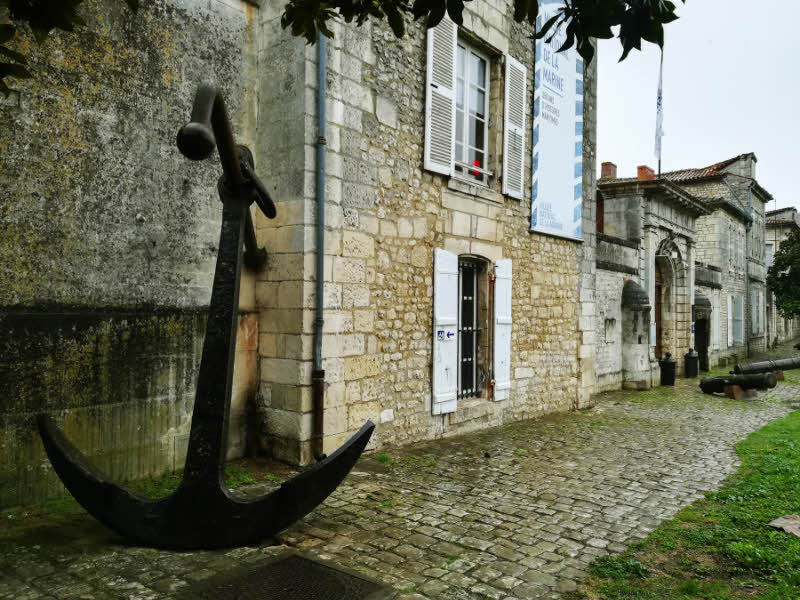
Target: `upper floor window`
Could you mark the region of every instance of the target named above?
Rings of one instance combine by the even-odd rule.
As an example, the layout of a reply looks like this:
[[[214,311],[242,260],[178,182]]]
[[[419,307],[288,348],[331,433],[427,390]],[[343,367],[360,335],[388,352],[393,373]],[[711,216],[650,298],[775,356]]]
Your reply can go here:
[[[774,255],[774,247],[772,243],[767,243],[765,247],[765,263],[767,268],[771,267],[773,263]]]
[[[488,143],[489,61],[487,57],[460,39],[457,46],[456,77],[456,116],[455,139],[455,174],[469,178],[486,185],[488,173],[487,169]]]
[[[458,26],[445,16],[439,24],[427,31],[427,63],[424,156],[424,168],[435,173],[467,179],[472,183],[495,187],[498,175],[502,183],[502,193],[518,199],[523,199],[527,81],[527,68],[511,56],[492,56],[459,37]],[[505,86],[502,108],[503,122],[491,123],[490,114],[499,114],[501,98],[496,94],[496,105],[490,99],[490,82],[493,78],[498,84],[502,80]],[[503,146],[489,142],[495,135],[489,135],[490,129],[503,126]],[[492,164],[502,154],[502,167]]]

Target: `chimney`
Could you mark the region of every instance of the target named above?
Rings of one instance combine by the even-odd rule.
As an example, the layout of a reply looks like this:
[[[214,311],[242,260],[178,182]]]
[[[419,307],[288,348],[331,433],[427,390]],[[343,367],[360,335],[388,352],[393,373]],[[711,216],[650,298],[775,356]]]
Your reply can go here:
[[[654,171],[649,167],[645,165],[638,167],[637,174],[637,180],[655,180],[655,175]]]
[[[601,178],[608,178],[617,179],[617,167],[614,163],[610,162],[603,162],[601,166]]]

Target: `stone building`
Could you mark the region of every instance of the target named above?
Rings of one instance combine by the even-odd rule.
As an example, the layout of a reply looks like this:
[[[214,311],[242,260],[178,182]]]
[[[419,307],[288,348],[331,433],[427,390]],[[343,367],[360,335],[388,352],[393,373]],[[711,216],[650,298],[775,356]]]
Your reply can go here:
[[[769,269],[772,265],[773,259],[781,244],[791,233],[800,229],[800,217],[796,208],[790,207],[766,212],[765,266]],[[774,295],[768,289],[768,294],[766,318],[767,340],[770,345],[775,345],[785,341],[792,340],[800,335],[800,323],[795,319],[786,319],[776,307]]]
[[[636,178],[618,178],[616,166],[606,161],[602,166],[597,195],[596,301],[597,305],[596,353],[595,364],[598,391],[620,388],[645,389],[658,384],[659,372],[658,361],[669,352],[677,359],[679,372],[683,367],[682,356],[692,344],[691,335],[696,301],[695,280],[696,222],[711,212],[695,197],[667,179],[656,178],[652,170],[645,166],[639,167]]]
[[[749,153],[740,155],[704,168],[686,169],[664,174],[665,177],[700,199],[712,213],[697,220],[697,260],[703,264],[702,283],[698,289],[711,303],[711,318],[695,330],[704,337],[694,342],[702,349],[708,346],[711,365],[731,363],[767,348],[766,321],[765,211],[766,203],[773,198],[756,180],[756,155]]]
[[[645,386],[645,343],[649,343],[651,366],[667,347],[677,360],[679,373],[683,365],[682,357],[691,348],[697,348],[702,371],[721,363],[732,362],[766,348],[765,267],[764,259],[765,205],[772,197],[755,179],[756,155],[744,154],[708,167],[667,172],[656,178],[651,168],[640,166],[637,178],[619,179],[614,164],[605,162],[598,186],[597,222],[598,234],[597,252],[598,322],[597,360],[598,390],[620,385]],[[633,332],[625,329],[624,322],[640,322],[625,316],[623,301],[631,296],[634,284],[643,288],[636,291],[640,315],[649,316],[649,337],[638,350],[631,342]],[[618,331],[614,328],[620,318],[624,326]]]
[[[145,477],[183,466],[220,229],[221,207],[216,190],[219,162],[190,163],[176,150],[175,133],[188,120],[195,91],[203,78],[212,77],[223,89],[240,143],[255,145],[259,81],[256,7],[237,0],[145,1],[135,16],[120,2],[85,2],[78,9],[88,24],[74,33],[57,33],[40,46],[20,32],[15,43],[30,57],[33,79],[12,81],[17,90],[0,100],[0,339],[0,506],[34,503],[65,492],[45,457],[33,417],[47,411],[97,467],[117,480]],[[254,273],[244,273],[228,457],[242,456],[247,446],[247,406],[257,392],[258,374]]]
[[[593,282],[592,269],[593,235],[582,243],[531,232],[531,151],[534,134],[534,49],[529,26],[513,22],[511,3],[498,0],[478,0],[465,4],[463,27],[446,20],[428,33],[422,23],[410,23],[405,39],[397,40],[385,24],[368,23],[360,27],[336,23],[324,54],[280,30],[281,3],[265,2],[261,8],[267,51],[278,59],[261,67],[265,105],[261,111],[259,161],[271,167],[261,170],[279,205],[275,221],[258,220],[258,234],[271,255],[255,286],[260,315],[261,386],[258,400],[265,448],[281,459],[305,465],[321,452],[331,453],[369,418],[378,424],[371,445],[381,447],[452,435],[505,422],[587,405],[593,385]],[[586,165],[578,192],[585,198],[587,219],[592,209],[595,120],[595,64],[585,68],[581,161]],[[477,133],[470,139],[436,115],[440,109],[448,115],[453,68],[458,85],[470,90],[478,110],[463,111],[457,103],[454,121]],[[315,357],[316,298],[321,258],[323,306],[321,347]],[[320,80],[325,86],[326,128],[318,130]],[[324,242],[315,234],[319,202],[324,208]],[[320,161],[322,137],[326,158]]]
[[[9,401],[0,408],[0,505],[33,502],[64,491],[45,459],[32,419],[46,410],[98,467],[120,481],[156,474],[183,465],[221,216],[216,190],[219,164],[187,162],[175,149],[175,131],[187,121],[197,84],[209,78],[223,89],[238,141],[251,146],[257,170],[275,198],[279,214],[273,222],[256,215],[257,237],[269,254],[265,269],[244,274],[228,457],[241,455],[252,441],[279,458],[302,464],[336,448],[368,418],[378,424],[372,447],[451,435],[512,420],[589,405],[594,379],[594,232],[586,224],[594,219],[595,64],[571,74],[583,97],[574,110],[583,130],[570,134],[569,160],[576,163],[575,199],[586,199],[574,216],[583,242],[530,232],[534,126],[534,51],[530,26],[513,22],[511,1],[477,0],[466,5],[463,28],[446,21],[432,33],[438,48],[447,41],[453,68],[480,110],[457,112],[465,134],[451,124],[452,135],[469,146],[457,164],[441,157],[460,148],[440,143],[442,121],[425,125],[433,106],[427,71],[443,72],[430,59],[425,24],[409,23],[407,38],[397,41],[386,24],[334,25],[335,37],[321,54],[280,27],[283,1],[157,0],[132,16],[121,3],[99,0],[81,6],[88,27],[77,34],[57,34],[41,48],[21,37],[20,49],[30,52],[36,75],[0,104],[5,146],[0,156],[0,321],[0,385]]]

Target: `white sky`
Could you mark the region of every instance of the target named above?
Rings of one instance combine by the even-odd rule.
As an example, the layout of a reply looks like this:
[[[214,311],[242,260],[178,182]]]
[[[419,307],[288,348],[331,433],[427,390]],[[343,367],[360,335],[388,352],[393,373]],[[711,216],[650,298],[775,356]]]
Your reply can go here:
[[[706,166],[746,152],[754,152],[758,158],[756,178],[777,200],[769,203],[768,210],[791,205],[800,206],[800,195],[794,191],[800,165],[798,112],[800,89],[796,47],[797,25],[800,20],[800,0],[687,0],[686,4],[674,0],[680,19],[665,27],[663,91],[665,136],[662,141],[662,171]],[[646,164],[656,169],[654,143],[659,53],[657,46],[643,42],[643,52],[632,51],[625,61],[617,63],[622,51],[618,39],[600,41],[598,61],[598,173],[603,160],[616,163],[619,177],[634,177],[637,165]]]

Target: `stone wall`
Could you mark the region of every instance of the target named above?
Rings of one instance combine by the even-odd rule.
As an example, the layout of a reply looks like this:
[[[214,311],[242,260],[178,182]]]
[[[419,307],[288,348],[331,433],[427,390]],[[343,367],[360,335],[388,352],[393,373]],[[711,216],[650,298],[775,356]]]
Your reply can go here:
[[[593,268],[585,262],[593,256],[593,237],[585,245],[529,232],[533,47],[528,26],[512,23],[510,3],[481,1],[466,6],[463,30],[490,58],[489,169],[498,174],[502,166],[503,53],[508,52],[528,67],[524,201],[502,196],[496,176],[486,188],[423,171],[426,55],[424,25],[412,23],[404,40],[396,40],[386,24],[367,23],[360,28],[336,23],[328,48],[327,151],[324,336],[322,350],[325,373],[324,452],[332,452],[368,418],[378,423],[371,447],[381,447],[454,434],[586,404],[592,384],[581,375],[592,366],[588,346],[593,335]],[[261,410],[264,415],[263,444],[279,457],[303,464],[311,460],[311,422],[310,380],[314,308],[314,173],[316,50],[284,37],[278,44],[289,54],[305,58],[287,67],[305,82],[304,89],[290,86],[287,94],[298,103],[304,98],[303,118],[288,110],[284,122],[304,126],[304,161],[286,161],[304,167],[304,188],[290,190],[292,222],[262,223],[258,233],[274,254],[257,290],[261,311]],[[503,257],[513,260],[512,399],[496,404],[485,397],[461,400],[455,414],[431,416],[433,250],[437,248],[480,257],[491,263]],[[593,198],[595,69],[588,68],[585,101],[584,198]],[[273,20],[279,19],[279,10],[266,8]],[[285,66],[275,67],[278,78]],[[593,202],[587,202],[590,220]]]
[[[31,57],[34,79],[13,82],[18,89],[0,103],[3,134],[0,155],[0,289],[0,388],[6,396],[0,414],[0,506],[32,502],[64,492],[46,461],[32,418],[43,410],[53,415],[67,434],[103,470],[122,481],[182,466],[219,234],[221,207],[215,190],[220,168],[212,160],[198,165],[183,158],[175,146],[175,133],[188,119],[195,90],[203,79],[217,82],[225,92],[240,141],[252,144],[256,133],[254,7],[235,0],[145,2],[135,16],[120,2],[91,0],[78,9],[88,25],[75,33],[57,33],[40,47],[24,34],[14,45]],[[254,392],[256,364],[253,282],[245,277],[229,452],[234,455],[244,452],[245,405]]]
[[[596,378],[595,392],[620,389],[624,384],[625,354],[629,352],[630,339],[624,335],[629,324],[626,320],[631,320],[633,316],[630,311],[623,309],[623,289],[627,281],[631,280],[638,284],[643,285],[640,275],[642,268],[639,243],[620,239],[604,234],[598,234],[596,256],[597,271],[596,278],[596,304],[597,308],[594,351]],[[647,335],[645,323],[643,333]]]

